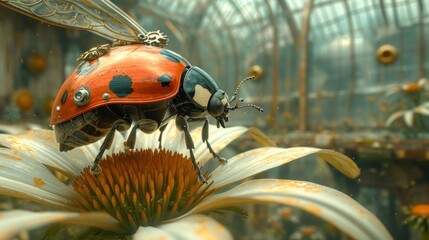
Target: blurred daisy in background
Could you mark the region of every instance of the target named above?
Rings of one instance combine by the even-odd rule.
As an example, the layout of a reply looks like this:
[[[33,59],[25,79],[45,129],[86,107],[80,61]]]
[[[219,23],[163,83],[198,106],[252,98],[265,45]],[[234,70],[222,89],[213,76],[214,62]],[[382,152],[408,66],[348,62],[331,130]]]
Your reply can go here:
[[[407,126],[409,127],[413,127],[415,123],[414,119],[416,114],[419,114],[423,116],[429,116],[429,102],[425,102],[415,107],[407,110],[403,110],[397,111],[391,114],[386,121],[385,124],[387,127],[391,126],[394,122],[402,118]]]

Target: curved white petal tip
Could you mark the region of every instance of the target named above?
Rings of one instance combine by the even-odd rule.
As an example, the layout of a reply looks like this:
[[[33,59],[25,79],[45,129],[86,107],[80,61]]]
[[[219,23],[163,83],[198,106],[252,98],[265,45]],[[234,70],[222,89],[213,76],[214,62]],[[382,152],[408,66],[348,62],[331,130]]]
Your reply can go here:
[[[63,223],[95,227],[105,229],[111,231],[120,231],[120,228],[116,220],[104,213],[95,212],[89,213],[63,212],[33,212],[20,210],[4,211],[0,213],[0,239],[9,239],[21,232],[34,229],[55,223]]]
[[[158,226],[158,228],[150,227],[141,227],[136,233],[133,237],[134,240],[146,239],[164,239],[168,240],[173,239],[183,239],[204,240],[208,239],[219,240],[228,240],[233,238],[230,232],[222,225],[213,219],[209,217],[202,215],[190,215],[190,216],[180,219]]]
[[[345,194],[331,188],[308,182],[290,180],[268,179],[259,179],[246,182],[238,186],[220,194],[216,194],[202,201],[190,214],[204,212],[232,206],[236,206],[244,204],[267,203],[277,203],[295,207],[308,212],[330,223],[354,239],[390,240],[392,237],[381,222],[370,212],[357,202]]]
[[[353,178],[357,177],[360,173],[360,171],[356,164],[348,157],[340,153],[330,150],[306,147],[284,148],[265,147],[251,150],[235,156],[228,160],[227,164],[221,165],[212,172],[211,181],[215,182],[212,186],[214,188],[219,188],[224,186],[241,180],[259,173],[279,166],[306,156],[314,154],[326,161],[348,177]]]

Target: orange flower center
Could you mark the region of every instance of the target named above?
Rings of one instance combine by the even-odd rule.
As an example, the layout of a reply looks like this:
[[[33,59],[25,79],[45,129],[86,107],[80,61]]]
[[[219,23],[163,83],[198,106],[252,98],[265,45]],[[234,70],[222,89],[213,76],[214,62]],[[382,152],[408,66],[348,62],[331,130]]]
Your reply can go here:
[[[411,209],[411,214],[415,216],[424,217],[429,217],[429,205],[427,204],[417,204],[419,205],[414,205]]]
[[[292,215],[293,217],[293,211],[289,209],[285,209],[287,210],[283,210],[281,213],[282,217],[287,218],[291,217]]]
[[[409,93],[418,91],[422,90],[422,86],[419,85],[415,83],[409,83],[411,84],[407,84],[404,89],[404,91]]]
[[[81,207],[82,211],[104,211],[116,218],[126,232],[133,233],[141,226],[156,225],[163,221],[177,217],[187,212],[207,196],[214,192],[214,189],[210,189],[210,185],[205,185],[199,181],[190,159],[179,154],[164,150],[137,150],[114,154],[103,159],[99,164],[103,171],[99,174],[91,174],[88,167],[84,169],[81,175],[76,178],[72,184],[76,192],[80,194],[81,198],[74,200],[76,204]],[[204,178],[208,179],[208,173]]]
[[[303,234],[304,235],[309,236],[313,234],[315,229],[312,227],[303,227],[301,230]]]

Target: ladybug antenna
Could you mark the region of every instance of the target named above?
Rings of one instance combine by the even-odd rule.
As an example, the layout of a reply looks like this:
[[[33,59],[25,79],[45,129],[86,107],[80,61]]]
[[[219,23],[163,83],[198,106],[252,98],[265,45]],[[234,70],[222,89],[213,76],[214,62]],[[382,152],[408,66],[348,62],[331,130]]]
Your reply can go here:
[[[237,100],[237,95],[240,88],[245,81],[252,80],[256,77],[253,76],[250,76],[244,79],[240,82],[235,90],[234,94],[229,101],[229,103],[231,103],[235,100],[236,100],[235,105],[232,107],[227,108],[232,111],[235,110],[247,107],[251,107],[256,109],[261,112],[263,112],[263,108],[257,105],[253,104],[251,104],[239,105],[240,102],[244,102],[244,99],[242,98],[238,98]]]
[[[247,77],[240,82],[235,90],[234,94],[229,101],[229,103],[232,103],[236,98],[239,90],[244,82],[250,80],[252,80],[256,77],[252,76],[248,76],[250,77]]]
[[[241,102],[244,102],[244,99],[243,98],[239,98],[234,106],[229,108],[228,109],[232,111],[235,110],[247,107],[251,107],[256,109],[261,112],[263,112],[263,108],[257,105],[253,104],[237,105]]]

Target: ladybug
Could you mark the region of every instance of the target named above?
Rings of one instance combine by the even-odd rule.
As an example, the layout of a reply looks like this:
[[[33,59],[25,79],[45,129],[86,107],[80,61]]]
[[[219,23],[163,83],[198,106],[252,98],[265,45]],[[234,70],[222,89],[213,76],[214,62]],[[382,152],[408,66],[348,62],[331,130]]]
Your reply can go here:
[[[193,153],[194,145],[189,129],[189,122],[203,122],[202,138],[211,154],[221,162],[226,161],[214,152],[209,142],[208,116],[215,118],[218,126],[225,127],[230,111],[246,107],[252,107],[263,112],[261,107],[251,104],[239,105],[243,98],[237,99],[237,93],[243,82],[253,77],[246,78],[238,86],[230,99],[224,91],[220,89],[215,81],[202,69],[191,65],[185,58],[174,52],[164,48],[168,41],[168,37],[159,31],[147,32],[132,19],[109,1],[100,2],[95,5],[86,5],[80,1],[69,1],[65,3],[61,1],[48,5],[43,2],[35,0],[33,5],[16,2],[0,2],[1,4],[48,23],[65,27],[90,30],[114,40],[113,44],[105,44],[87,51],[78,58],[79,64],[63,83],[54,102],[51,117],[51,122],[60,151],[66,151],[98,141],[105,137],[91,168],[91,172],[95,174],[101,171],[98,163],[105,151],[111,147],[115,131],[125,131],[132,128],[124,146],[134,148],[137,129],[148,134],[160,129],[159,145],[161,149],[162,132],[166,127],[168,120],[174,117],[177,128],[185,133],[185,141],[194,167],[201,181],[206,182],[197,164]],[[83,17],[89,21],[66,21],[65,17],[71,12],[66,9],[73,9],[77,20]],[[100,19],[96,12],[103,12],[105,19]],[[100,20],[102,24],[95,24]],[[50,11],[54,14],[45,14]]]

